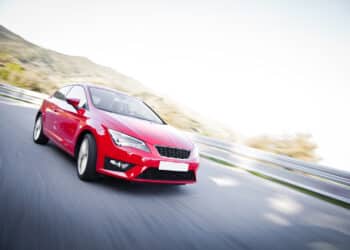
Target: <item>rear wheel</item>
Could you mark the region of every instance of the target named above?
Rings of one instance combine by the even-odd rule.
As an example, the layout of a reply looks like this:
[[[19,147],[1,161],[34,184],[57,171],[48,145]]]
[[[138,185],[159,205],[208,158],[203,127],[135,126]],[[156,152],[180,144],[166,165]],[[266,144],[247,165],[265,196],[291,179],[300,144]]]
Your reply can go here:
[[[48,142],[48,138],[44,135],[43,131],[42,116],[40,115],[38,115],[35,122],[33,132],[33,141],[38,144],[47,144]]]
[[[92,135],[88,134],[86,135],[85,135],[80,145],[79,150],[77,161],[77,173],[80,179],[84,180],[85,181],[92,181],[96,179],[96,161],[97,155],[96,144],[94,139]]]

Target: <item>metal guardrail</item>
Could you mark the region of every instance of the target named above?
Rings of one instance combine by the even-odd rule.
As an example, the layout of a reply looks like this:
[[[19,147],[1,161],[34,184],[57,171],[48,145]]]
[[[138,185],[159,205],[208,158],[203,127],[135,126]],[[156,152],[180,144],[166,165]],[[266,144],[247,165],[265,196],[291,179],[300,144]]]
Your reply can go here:
[[[231,161],[235,164],[235,159],[239,158],[256,161],[260,167],[253,170],[259,171],[263,174],[267,174],[272,177],[310,190],[350,204],[350,173],[332,168],[299,160],[286,156],[272,153],[252,148],[239,144],[227,142],[208,137],[203,136],[196,134],[189,135],[198,143],[213,149],[214,154],[206,152],[205,155],[222,160]],[[48,96],[40,93],[23,89],[4,83],[0,83],[0,94],[7,97],[35,104],[41,104],[42,100]],[[285,174],[286,172],[277,171],[268,173],[263,168],[268,165],[272,165],[277,167],[281,170],[288,170],[288,175]],[[309,182],[306,176],[313,176],[336,183],[332,187],[332,183],[322,183],[322,180],[309,179]],[[306,174],[298,179],[294,171]],[[315,180],[321,182],[315,184]],[[221,151],[221,157],[219,155]]]
[[[20,88],[4,83],[0,83],[0,93],[1,95],[16,99],[34,104],[41,104],[42,100],[47,97],[47,95],[40,93]]]
[[[324,166],[300,160],[286,156],[272,153],[248,147],[240,144],[232,143],[225,142],[208,137],[197,135],[193,135],[194,140],[199,143],[207,145],[211,147],[218,148],[235,154],[275,165],[289,170],[298,171],[332,181],[342,184],[350,186],[350,172],[347,172]]]
[[[194,141],[199,144],[201,155],[217,160],[226,162],[238,167],[261,174],[285,183],[302,188],[345,203],[350,205],[350,173],[328,167],[299,160],[289,157],[259,150],[235,143],[231,143],[195,134],[190,134]]]

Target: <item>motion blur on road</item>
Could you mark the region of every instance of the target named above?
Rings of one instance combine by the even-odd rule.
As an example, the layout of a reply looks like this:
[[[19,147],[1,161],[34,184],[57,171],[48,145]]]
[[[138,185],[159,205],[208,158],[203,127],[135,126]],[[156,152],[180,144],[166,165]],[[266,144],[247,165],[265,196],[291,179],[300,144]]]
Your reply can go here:
[[[31,249],[270,249],[350,249],[350,214],[349,210],[240,170],[226,167],[202,158],[197,184],[186,186],[172,186],[129,183],[107,178],[95,183],[81,182],[76,175],[74,160],[53,145],[41,146],[34,144],[32,140],[32,130],[36,109],[1,98],[0,103],[1,120],[0,125],[0,249],[8,250]]]

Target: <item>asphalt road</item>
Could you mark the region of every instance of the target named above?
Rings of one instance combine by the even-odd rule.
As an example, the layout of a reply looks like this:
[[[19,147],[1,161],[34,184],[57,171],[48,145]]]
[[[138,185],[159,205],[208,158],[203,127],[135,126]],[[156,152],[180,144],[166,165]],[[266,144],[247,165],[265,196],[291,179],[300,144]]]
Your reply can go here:
[[[350,249],[350,211],[345,209],[242,171],[224,167],[204,159],[201,162],[197,184],[177,187],[171,186],[127,183],[108,178],[95,183],[87,183],[80,181],[76,175],[75,164],[71,158],[51,144],[44,146],[37,145],[32,142],[32,132],[35,110],[31,108],[0,102],[0,250],[23,249],[99,249],[103,250],[112,249],[263,249]]]

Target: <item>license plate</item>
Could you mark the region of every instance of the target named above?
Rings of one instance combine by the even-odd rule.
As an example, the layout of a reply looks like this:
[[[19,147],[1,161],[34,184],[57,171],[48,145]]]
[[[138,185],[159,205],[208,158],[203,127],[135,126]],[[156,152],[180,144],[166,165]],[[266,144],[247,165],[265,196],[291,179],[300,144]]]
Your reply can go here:
[[[188,170],[188,164],[184,163],[178,163],[170,162],[160,161],[159,166],[159,170],[175,171],[180,172],[187,172]]]

